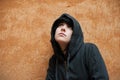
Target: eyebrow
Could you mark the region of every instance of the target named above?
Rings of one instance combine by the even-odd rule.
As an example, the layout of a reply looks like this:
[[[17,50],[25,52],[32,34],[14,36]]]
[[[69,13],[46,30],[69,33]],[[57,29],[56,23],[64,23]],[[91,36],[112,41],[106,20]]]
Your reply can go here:
[[[62,22],[61,22],[57,25],[59,26],[64,23],[67,24],[68,27],[72,28],[73,31],[73,27],[68,24],[68,23],[64,21]]]

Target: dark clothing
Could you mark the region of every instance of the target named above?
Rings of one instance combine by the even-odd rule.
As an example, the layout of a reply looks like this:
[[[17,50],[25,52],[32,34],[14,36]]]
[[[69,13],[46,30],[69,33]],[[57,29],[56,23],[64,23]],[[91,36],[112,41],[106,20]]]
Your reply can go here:
[[[98,49],[95,44],[89,43],[84,43],[84,39],[82,30],[77,20],[68,14],[64,14],[60,16],[53,24],[51,32],[51,41],[54,52],[54,54],[51,58],[49,62],[49,66],[47,72],[46,80],[109,80],[108,75],[106,68],[106,67]],[[59,20],[62,18],[67,18],[71,19],[73,27],[73,35],[72,33],[71,39],[67,48],[67,51],[65,56],[63,53],[60,47],[57,42],[56,42],[54,37],[56,28],[59,23]]]

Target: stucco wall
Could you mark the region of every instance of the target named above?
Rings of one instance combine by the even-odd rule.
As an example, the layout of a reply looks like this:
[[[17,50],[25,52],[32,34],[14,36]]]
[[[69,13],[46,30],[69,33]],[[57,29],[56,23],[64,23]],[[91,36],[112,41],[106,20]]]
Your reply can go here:
[[[82,27],[84,34],[85,38],[84,38],[86,42],[91,42],[96,44],[99,48],[104,59],[109,73],[110,79],[111,80],[120,80],[120,26],[120,1],[118,0],[66,0],[68,1],[62,0],[55,0],[57,1],[49,0],[0,0],[0,80],[43,80],[45,79],[46,71],[48,65],[48,61],[53,52],[52,49],[50,42],[50,32],[51,26],[54,20],[63,13],[68,13],[75,17],[80,23]]]

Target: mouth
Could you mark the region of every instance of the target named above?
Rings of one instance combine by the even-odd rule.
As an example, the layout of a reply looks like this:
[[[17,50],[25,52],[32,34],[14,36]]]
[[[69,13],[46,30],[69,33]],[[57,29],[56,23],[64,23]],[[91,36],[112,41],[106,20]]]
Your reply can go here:
[[[63,33],[59,33],[60,36],[67,36]]]

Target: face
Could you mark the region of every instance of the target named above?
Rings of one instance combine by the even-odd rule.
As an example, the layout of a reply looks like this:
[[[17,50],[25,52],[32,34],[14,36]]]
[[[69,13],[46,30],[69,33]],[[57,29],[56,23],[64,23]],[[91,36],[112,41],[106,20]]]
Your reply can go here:
[[[65,23],[60,23],[57,28],[55,34],[55,40],[60,44],[68,44],[71,38],[72,32],[73,32],[72,27],[69,26]]]

